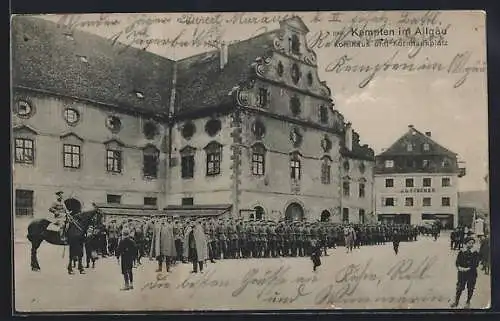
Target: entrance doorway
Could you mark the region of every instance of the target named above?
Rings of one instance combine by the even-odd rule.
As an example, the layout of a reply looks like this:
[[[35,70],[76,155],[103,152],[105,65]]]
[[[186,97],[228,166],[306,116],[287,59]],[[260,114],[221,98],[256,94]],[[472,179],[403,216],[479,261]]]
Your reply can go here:
[[[331,215],[329,211],[325,210],[321,213],[320,220],[322,222],[326,222],[330,221],[330,219]]]
[[[70,198],[64,201],[64,202],[67,209],[74,214],[77,213],[81,212],[82,207],[81,202],[73,198]]]
[[[286,208],[285,215],[285,219],[288,221],[296,221],[303,220],[304,218],[304,211],[301,205],[297,203],[292,203]]]

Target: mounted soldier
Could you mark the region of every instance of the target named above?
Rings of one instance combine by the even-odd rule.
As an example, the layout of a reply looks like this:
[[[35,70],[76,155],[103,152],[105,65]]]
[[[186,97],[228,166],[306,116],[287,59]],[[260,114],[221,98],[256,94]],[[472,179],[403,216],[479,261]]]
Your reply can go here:
[[[54,225],[53,230],[59,231],[60,237],[62,242],[66,242],[66,235],[68,215],[72,214],[67,208],[63,200],[63,191],[59,191],[55,193],[57,197],[49,209],[49,212],[53,214],[53,220],[50,221],[54,224],[50,225]]]

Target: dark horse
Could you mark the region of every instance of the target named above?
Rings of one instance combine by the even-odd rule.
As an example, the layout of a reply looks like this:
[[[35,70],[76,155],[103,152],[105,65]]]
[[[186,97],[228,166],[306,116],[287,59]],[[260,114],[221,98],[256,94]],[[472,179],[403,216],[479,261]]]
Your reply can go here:
[[[82,261],[83,253],[83,246],[85,239],[86,233],[93,219],[100,211],[96,206],[93,210],[77,213],[71,216],[68,222],[67,235],[67,242],[62,242],[59,233],[55,231],[47,230],[47,228],[51,222],[46,219],[35,219],[29,224],[27,237],[32,246],[31,251],[31,269],[34,271],[40,271],[40,266],[37,257],[37,251],[40,245],[44,240],[53,245],[69,245],[69,262],[67,267],[69,275],[73,273],[72,261],[76,258],[78,259],[78,268],[80,273],[84,273]]]

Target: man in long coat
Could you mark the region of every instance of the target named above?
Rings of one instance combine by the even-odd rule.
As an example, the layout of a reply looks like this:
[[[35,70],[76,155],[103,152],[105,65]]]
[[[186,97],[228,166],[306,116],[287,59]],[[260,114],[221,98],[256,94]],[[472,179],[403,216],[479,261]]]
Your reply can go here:
[[[168,273],[170,270],[170,264],[173,258],[177,256],[173,229],[173,225],[169,222],[164,219],[155,224],[152,240],[152,244],[150,253],[150,257],[156,258],[158,262],[158,267],[157,272],[162,272],[162,263],[165,262],[167,271]]]
[[[208,258],[208,250],[207,241],[205,233],[201,224],[201,220],[198,219],[193,225],[193,223],[186,229],[184,252],[184,257],[188,259],[193,265],[193,269],[192,273],[197,273],[199,267],[199,271],[202,272],[204,263]]]

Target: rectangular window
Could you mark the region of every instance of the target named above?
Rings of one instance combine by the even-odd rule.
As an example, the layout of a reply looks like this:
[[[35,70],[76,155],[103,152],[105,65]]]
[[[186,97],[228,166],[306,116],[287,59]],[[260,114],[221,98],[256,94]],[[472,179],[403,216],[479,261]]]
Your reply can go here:
[[[259,88],[259,98],[258,103],[260,107],[266,107],[268,103],[268,90],[264,88]]]
[[[394,179],[390,178],[386,179],[385,180],[385,187],[394,187]]]
[[[207,153],[207,176],[211,176],[220,174],[220,169],[221,153],[216,151],[212,152]]]
[[[430,178],[423,178],[423,187],[431,187],[432,183],[432,179]]]
[[[300,180],[301,178],[301,164],[299,159],[293,159],[290,161],[291,173],[291,178],[295,180]]]
[[[384,205],[387,206],[395,206],[394,198],[390,197],[386,198],[385,197],[385,201]]]
[[[364,183],[360,183],[359,186],[359,196],[360,198],[364,198],[365,196],[365,185]]]
[[[431,198],[429,197],[424,197],[423,200],[423,206],[427,207],[431,206]]]
[[[107,150],[107,158],[106,162],[107,166],[107,170],[108,172],[121,173],[122,169],[122,157],[121,151],[113,150]]]
[[[405,186],[408,187],[414,187],[414,182],[413,178],[407,178],[405,181]]]
[[[194,176],[194,170],[195,164],[194,155],[185,155],[187,156],[182,156],[181,161],[181,174],[183,179],[187,179],[195,177]]]
[[[363,209],[359,209],[359,223],[364,224],[365,222],[365,210]]]
[[[321,167],[321,180],[322,184],[330,184],[331,182],[331,167],[329,163],[323,163]]]
[[[410,207],[414,206],[414,201],[413,197],[406,197],[405,200],[405,206]]]
[[[450,178],[442,178],[442,187],[447,187],[451,186],[451,182]]]
[[[73,168],[78,169],[81,165],[81,161],[80,146],[76,145],[64,144],[63,147],[63,151],[64,167],[67,168]]]
[[[265,172],[264,167],[264,154],[256,152],[253,152],[252,155],[252,171],[253,175],[258,175],[256,176],[264,175]]]
[[[350,195],[350,183],[346,181],[344,182],[343,183],[343,195],[347,197],[351,196]]]
[[[394,161],[392,160],[386,160],[385,163],[385,167],[388,168],[393,168],[394,166]]]
[[[407,151],[409,152],[413,151],[413,144],[409,143],[408,145],[407,143]]]
[[[430,149],[430,147],[428,143],[424,143],[423,146],[423,150],[425,151],[429,151]]]
[[[109,194],[107,194],[107,203],[110,204],[121,204],[121,195]]]
[[[423,160],[422,162],[422,166],[423,168],[427,168],[430,167],[430,161],[428,160]]]
[[[31,190],[15,189],[15,215],[21,217],[33,217],[34,192]]]
[[[16,138],[15,141],[15,163],[33,164],[34,160],[34,141],[30,139],[20,138]]]
[[[155,148],[153,147],[149,147],[143,151],[143,171],[144,177],[149,178],[157,178],[158,176],[158,169],[159,151]]]
[[[447,207],[451,206],[451,204],[450,197],[442,197],[442,206]]]
[[[144,197],[144,205],[151,206],[157,206],[157,198],[155,197]]]
[[[347,208],[343,208],[342,215],[342,219],[344,223],[349,223],[349,209]]]
[[[194,200],[191,196],[190,198],[182,198],[182,206],[190,206],[194,204]]]

